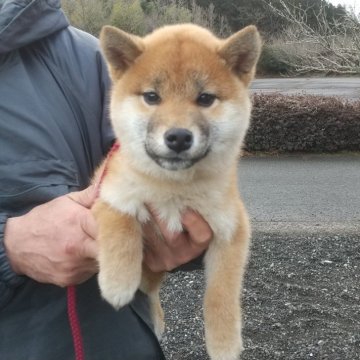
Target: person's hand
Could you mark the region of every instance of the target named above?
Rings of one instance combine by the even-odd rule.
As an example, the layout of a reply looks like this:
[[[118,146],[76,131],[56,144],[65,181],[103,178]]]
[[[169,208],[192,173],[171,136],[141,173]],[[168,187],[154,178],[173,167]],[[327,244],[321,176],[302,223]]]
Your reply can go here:
[[[55,284],[63,287],[78,284],[85,281],[98,271],[96,259],[97,255],[97,244],[95,240],[97,235],[97,226],[94,218],[90,210],[96,195],[93,185],[80,192],[73,192],[36,207],[25,215],[8,219],[5,229],[4,245],[12,268],[18,275],[25,275],[39,282]]]
[[[156,224],[149,222],[143,227],[145,240],[144,253],[144,263],[154,272],[170,271],[194,259],[202,254],[208,247],[213,234],[211,229],[207,222],[197,213],[191,210],[187,210],[182,216],[181,221],[185,231],[178,233],[169,233],[166,226],[163,221],[157,217],[156,213],[150,210],[153,218]]]

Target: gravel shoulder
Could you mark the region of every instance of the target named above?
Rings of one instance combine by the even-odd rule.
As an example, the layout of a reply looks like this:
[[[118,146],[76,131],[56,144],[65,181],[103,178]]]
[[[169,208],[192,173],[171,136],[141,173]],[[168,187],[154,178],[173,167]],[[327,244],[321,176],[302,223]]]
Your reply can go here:
[[[253,235],[252,249],[246,277],[243,295],[244,323],[243,333],[245,344],[242,360],[296,359],[301,360],[309,359],[354,360],[359,359],[360,339],[360,242],[357,234],[340,234],[299,233],[295,236],[284,233],[268,233],[258,232]],[[167,358],[173,360],[208,360],[204,344],[204,335],[202,311],[202,299],[204,288],[204,275],[202,270],[191,272],[170,274],[162,291],[162,299],[166,313],[167,330],[162,344]]]
[[[360,359],[360,191],[359,183],[360,175],[359,155],[270,157],[243,159],[240,166],[240,187],[253,224],[252,247],[243,292],[244,325],[243,332],[245,347],[241,360],[305,360],[309,359],[350,360]],[[203,270],[191,272],[180,272],[169,275],[163,287],[161,297],[165,309],[167,326],[162,345],[168,360],[208,360],[204,343],[202,304],[205,280]]]

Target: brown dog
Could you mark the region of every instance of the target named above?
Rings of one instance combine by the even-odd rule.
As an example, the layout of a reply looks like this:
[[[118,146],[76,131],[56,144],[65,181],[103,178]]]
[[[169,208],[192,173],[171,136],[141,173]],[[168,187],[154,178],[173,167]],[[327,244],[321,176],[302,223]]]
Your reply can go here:
[[[163,315],[158,295],[162,274],[153,274],[142,266],[143,252],[142,225],[150,219],[146,204],[151,204],[161,219],[167,223],[169,231],[181,231],[180,214],[188,207],[201,214],[212,228],[214,235],[205,257],[206,289],[204,304],[205,328],[207,349],[212,360],[236,360],[242,349],[240,296],[249,243],[250,229],[247,215],[239,195],[237,185],[237,168],[239,152],[249,123],[251,107],[247,89],[253,77],[261,46],[261,40],[255,27],[250,26],[226,39],[219,39],[203,28],[188,24],[164,27],[143,38],[131,35],[113,27],[103,27],[100,39],[113,81],[111,104],[112,125],[122,148],[109,159],[99,198],[93,208],[99,227],[99,283],[102,296],[117,309],[130,302],[139,287],[148,294],[156,333],[159,337],[164,330]]]

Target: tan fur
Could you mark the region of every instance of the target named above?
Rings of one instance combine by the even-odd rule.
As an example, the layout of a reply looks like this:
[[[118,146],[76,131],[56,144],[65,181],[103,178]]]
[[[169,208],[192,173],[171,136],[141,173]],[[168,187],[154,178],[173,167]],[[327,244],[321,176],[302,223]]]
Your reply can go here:
[[[251,26],[226,39],[219,39],[203,28],[188,24],[165,27],[143,38],[139,38],[112,27],[105,27],[101,34],[101,42],[114,84],[111,99],[111,117],[114,130],[122,148],[107,162],[107,174],[102,183],[100,195],[93,210],[99,225],[99,284],[103,297],[117,309],[130,301],[139,287],[148,294],[156,334],[160,337],[164,328],[163,315],[159,299],[159,290],[163,274],[154,274],[142,264],[142,224],[151,219],[145,204],[150,204],[173,232],[181,230],[181,213],[188,207],[199,212],[211,226],[214,236],[205,257],[206,289],[204,304],[205,329],[207,349],[212,360],[236,360],[242,350],[240,297],[243,277],[247,259],[250,234],[249,221],[237,189],[237,166],[240,147],[248,126],[251,108],[247,88],[254,74],[261,44],[256,28]],[[175,153],[166,145],[166,131],[175,128],[187,129],[194,136],[190,149]],[[203,93],[216,95],[215,101],[209,106],[198,105],[198,97]],[[148,103],[143,93],[154,92],[162,99],[158,104]]]

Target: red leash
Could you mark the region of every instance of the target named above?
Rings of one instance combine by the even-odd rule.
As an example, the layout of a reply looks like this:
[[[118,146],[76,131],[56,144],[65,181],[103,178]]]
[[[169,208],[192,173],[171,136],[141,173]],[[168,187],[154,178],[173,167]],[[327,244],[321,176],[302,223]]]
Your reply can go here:
[[[75,354],[75,360],[85,360],[85,354],[84,350],[83,339],[81,331],[80,323],[77,310],[76,299],[76,286],[68,286],[67,289],[67,306],[68,318],[71,330]],[[99,194],[100,186],[108,170],[107,166],[107,162],[120,147],[120,143],[115,142],[108,154],[106,160],[104,169],[99,180],[97,191],[97,197]]]
[[[105,165],[102,173],[99,179],[99,181],[97,185],[97,192],[96,196],[99,197],[100,187],[108,171],[108,162],[111,157],[119,150],[120,146],[119,142],[115,142],[109,152],[105,161]]]
[[[76,286],[69,286],[67,289],[67,301],[68,317],[70,325],[72,335],[75,354],[75,360],[84,360],[85,358],[83,342],[79,319],[77,311],[76,300]]]

